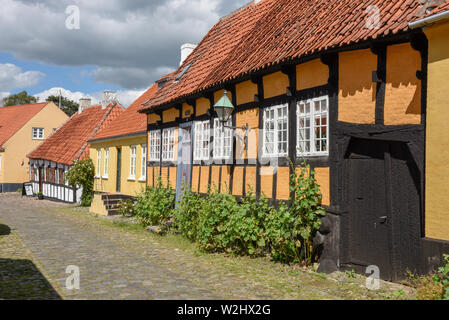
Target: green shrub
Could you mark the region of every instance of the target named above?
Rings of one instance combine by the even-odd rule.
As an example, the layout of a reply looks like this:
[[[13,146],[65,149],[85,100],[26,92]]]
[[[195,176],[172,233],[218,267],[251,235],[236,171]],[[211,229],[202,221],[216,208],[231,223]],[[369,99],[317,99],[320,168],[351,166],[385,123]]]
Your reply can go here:
[[[433,280],[433,276],[427,275],[429,276],[419,277],[415,282],[417,298],[420,300],[441,300],[443,296],[444,292],[444,288],[443,288],[442,284],[438,283]]]
[[[439,285],[443,288],[441,299],[448,300],[449,300],[449,255],[445,254],[443,257],[445,264],[444,266],[439,268],[437,273],[432,278],[433,282]]]
[[[201,249],[211,252],[222,252],[226,250],[228,242],[225,237],[228,220],[238,211],[238,204],[235,197],[228,193],[220,193],[209,191],[209,192],[199,212],[198,228],[197,241]]]
[[[118,204],[117,203],[118,213],[121,215],[126,217],[130,217],[134,216],[134,201],[130,199],[126,199],[124,200],[120,200]]]
[[[146,227],[151,225],[152,226],[159,225],[171,219],[173,214],[173,209],[175,197],[175,192],[168,183],[168,186],[164,186],[160,177],[159,178],[156,187],[147,187],[144,191],[137,195],[136,201],[134,208],[135,215],[139,222]]]
[[[267,239],[266,224],[266,220],[273,208],[268,205],[268,200],[265,198],[261,198],[258,202],[256,197],[251,193],[241,201],[243,202],[235,208],[234,213],[229,216],[225,224],[225,228],[223,240],[223,247],[225,247],[228,252],[232,252],[236,254],[255,256],[260,255],[264,253],[268,243]]]
[[[22,194],[23,193],[23,189],[22,188],[18,188],[20,189],[17,189],[17,193]]]
[[[183,186],[183,196],[178,204],[177,208],[174,214],[174,221],[176,230],[181,234],[187,238],[192,241],[197,241],[198,233],[199,218],[199,214],[204,204],[205,199],[200,194],[191,192],[190,188],[187,186]]]
[[[67,173],[66,179],[72,187],[76,187],[83,186],[83,192],[81,198],[81,206],[90,206],[93,198],[93,191],[95,171],[95,167],[91,159],[77,160]]]

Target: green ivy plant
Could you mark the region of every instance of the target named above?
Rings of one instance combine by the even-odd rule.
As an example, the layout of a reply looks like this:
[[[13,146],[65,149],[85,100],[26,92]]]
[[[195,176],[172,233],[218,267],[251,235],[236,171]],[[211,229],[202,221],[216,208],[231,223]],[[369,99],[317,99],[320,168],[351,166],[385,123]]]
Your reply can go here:
[[[81,198],[81,206],[90,206],[92,201],[93,195],[94,178],[95,174],[95,168],[94,164],[90,158],[89,159],[81,160],[76,161],[66,174],[66,180],[72,187],[76,187],[83,186],[83,192]]]
[[[127,217],[131,217],[134,216],[134,201],[130,199],[126,199],[124,200],[120,200],[117,205],[118,213],[123,216]]]
[[[441,297],[445,300],[449,300],[449,255],[446,254],[442,256],[445,262],[445,265],[439,268],[437,274],[434,275],[432,279],[434,283],[442,285],[444,291],[443,293],[443,297]]]

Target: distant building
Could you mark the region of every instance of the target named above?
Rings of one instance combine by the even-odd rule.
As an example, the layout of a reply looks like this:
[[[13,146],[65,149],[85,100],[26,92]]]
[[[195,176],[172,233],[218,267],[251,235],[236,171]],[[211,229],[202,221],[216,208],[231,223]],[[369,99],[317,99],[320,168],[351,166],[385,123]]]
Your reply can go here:
[[[89,142],[91,146],[90,151],[90,156],[96,167],[96,174],[94,186],[94,198],[90,210],[94,213],[104,215],[117,213],[113,206],[119,199],[128,198],[134,196],[146,187],[147,165],[147,116],[138,112],[142,104],[147,101],[156,93],[158,85],[154,84],[122,113],[111,121],[100,130]]]
[[[29,180],[30,168],[28,163],[27,154],[33,150],[47,138],[68,119],[68,116],[62,111],[52,102],[40,103],[14,106],[0,107],[0,192],[14,192],[21,188],[23,183]]]
[[[27,156],[30,158],[31,173],[30,180],[33,184],[33,190],[35,194],[41,191],[46,199],[68,202],[79,202],[82,192],[81,188],[76,189],[69,186],[65,180],[65,175],[74,162],[80,159],[84,159],[89,157],[89,145],[88,140],[92,138],[98,131],[110,121],[122,113],[124,108],[117,102],[109,99],[106,92],[105,97],[100,105],[91,106],[90,99],[80,99],[80,110],[75,114],[59,129],[48,139]]]

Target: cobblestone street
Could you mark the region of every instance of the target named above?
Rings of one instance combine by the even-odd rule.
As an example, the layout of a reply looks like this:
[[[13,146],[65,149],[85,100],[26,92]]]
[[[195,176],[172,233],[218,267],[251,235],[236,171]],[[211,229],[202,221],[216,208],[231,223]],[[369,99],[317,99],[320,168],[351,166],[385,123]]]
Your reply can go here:
[[[275,264],[266,259],[254,259],[203,254],[194,249],[194,245],[187,244],[175,236],[162,238],[119,221],[92,216],[83,208],[25,198],[15,195],[0,195],[0,299],[22,298],[29,299],[250,299],[353,299],[414,298],[411,289],[394,284],[384,284],[379,292],[368,291],[363,285],[363,277],[351,279],[343,273],[327,276],[303,270],[299,267]],[[70,264],[80,268],[80,290],[66,290],[67,269]]]

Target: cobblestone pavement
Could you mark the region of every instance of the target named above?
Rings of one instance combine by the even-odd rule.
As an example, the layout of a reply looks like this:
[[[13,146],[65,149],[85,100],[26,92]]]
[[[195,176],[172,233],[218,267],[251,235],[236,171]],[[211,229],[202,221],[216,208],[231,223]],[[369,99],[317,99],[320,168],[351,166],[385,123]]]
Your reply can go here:
[[[304,270],[300,267],[276,264],[264,258],[254,259],[201,253],[194,245],[175,235],[163,237],[150,234],[139,227],[115,218],[104,218],[91,215],[85,209],[58,203],[22,198],[16,195],[0,195],[0,222],[9,226],[12,230],[11,236],[17,234],[31,253],[23,258],[33,261],[41,273],[40,280],[45,277],[63,298],[76,299],[345,299],[414,299],[414,291],[401,285],[382,282],[382,289],[374,292],[366,289],[364,277],[349,277],[343,273],[324,275]],[[66,268],[69,264],[80,267],[80,290],[69,291],[65,287],[67,277]],[[0,235],[0,264],[7,251]],[[46,294],[53,298],[59,298],[51,289]]]

